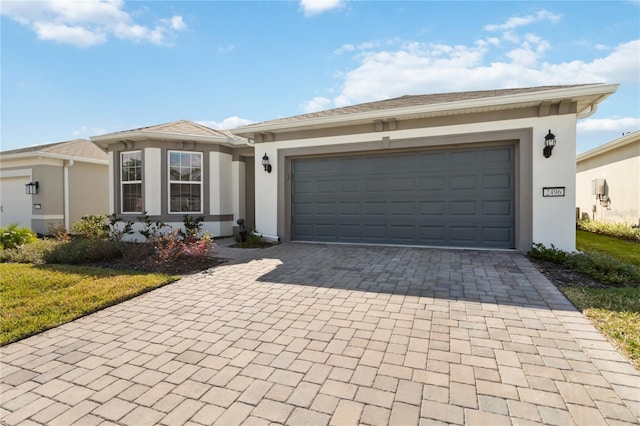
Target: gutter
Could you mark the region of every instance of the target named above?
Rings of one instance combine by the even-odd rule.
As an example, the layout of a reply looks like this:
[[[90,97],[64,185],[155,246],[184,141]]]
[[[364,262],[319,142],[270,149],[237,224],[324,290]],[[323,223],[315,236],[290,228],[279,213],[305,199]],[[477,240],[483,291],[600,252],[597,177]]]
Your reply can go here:
[[[239,136],[268,131],[282,131],[300,128],[318,127],[343,123],[389,118],[393,117],[432,113],[452,112],[480,108],[496,108],[501,106],[506,107],[510,105],[526,103],[534,103],[546,101],[557,101],[601,94],[600,101],[616,91],[620,84],[597,84],[574,88],[567,88],[493,97],[415,106],[386,109],[356,113],[309,118],[282,122],[248,125],[230,131],[234,134]]]
[[[104,160],[94,159],[83,157],[71,156],[60,154],[36,151],[21,153],[0,155],[0,160],[6,161],[13,160],[35,158],[46,158],[64,160],[74,162],[72,161],[76,161],[94,164],[104,165],[108,165],[108,160]]]
[[[619,138],[578,155],[576,158],[576,162],[583,161],[596,156],[613,150],[630,144],[636,142],[640,142],[640,131],[635,131],[635,132],[625,135]]]
[[[112,134],[90,137],[92,142],[104,148],[109,144],[127,140],[135,141],[148,139],[178,141],[211,143],[227,145],[231,147],[247,145],[246,139],[237,137],[232,138],[225,136],[215,136],[193,135],[177,133],[157,132],[131,131],[124,131]]]

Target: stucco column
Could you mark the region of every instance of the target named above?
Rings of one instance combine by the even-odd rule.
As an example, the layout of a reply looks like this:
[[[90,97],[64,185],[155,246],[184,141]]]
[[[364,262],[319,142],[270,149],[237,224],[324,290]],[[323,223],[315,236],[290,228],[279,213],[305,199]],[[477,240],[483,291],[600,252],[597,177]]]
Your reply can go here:
[[[108,168],[109,190],[108,188],[109,200],[109,214],[116,214],[115,205],[115,151],[108,151],[108,161],[109,163]]]
[[[278,151],[275,143],[262,143],[256,145],[255,152],[255,174],[256,188],[255,201],[256,231],[269,239],[278,239],[278,177],[280,173],[284,174],[284,170],[280,170],[278,162]],[[269,162],[273,168],[270,174],[266,172],[262,164],[262,157],[266,154],[269,158]]]
[[[209,185],[210,189],[209,212],[212,215],[227,215],[233,213],[233,189],[232,180],[234,176],[232,174],[232,155],[221,152],[210,152],[210,164]]]
[[[149,216],[158,215],[162,214],[161,197],[162,168],[161,161],[161,148],[145,148],[143,153],[144,193],[144,208]]]
[[[538,119],[533,128],[532,140],[533,146],[533,184],[532,199],[533,215],[532,219],[533,243],[541,243],[547,246],[553,243],[557,248],[567,251],[575,251],[575,196],[576,174],[576,117],[572,113],[558,116],[551,116]],[[543,152],[545,137],[549,130],[556,136],[557,143],[548,159],[543,156]],[[544,187],[565,187],[565,192],[563,197],[543,197],[543,191]]]
[[[240,161],[239,157],[234,156],[231,167],[232,172],[232,176],[231,180],[232,184],[233,211],[234,219],[234,226],[236,226],[236,221],[240,218],[246,218],[246,207],[245,199],[246,195],[245,166],[245,161]]]

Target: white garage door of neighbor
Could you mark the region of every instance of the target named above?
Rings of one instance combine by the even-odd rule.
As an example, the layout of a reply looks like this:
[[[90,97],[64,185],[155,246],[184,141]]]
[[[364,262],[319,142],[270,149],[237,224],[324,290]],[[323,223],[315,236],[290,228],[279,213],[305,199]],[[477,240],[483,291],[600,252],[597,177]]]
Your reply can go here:
[[[31,228],[31,211],[32,196],[25,193],[25,185],[30,182],[29,177],[5,177],[0,180],[0,226],[5,227],[10,224],[17,223],[22,226]]]

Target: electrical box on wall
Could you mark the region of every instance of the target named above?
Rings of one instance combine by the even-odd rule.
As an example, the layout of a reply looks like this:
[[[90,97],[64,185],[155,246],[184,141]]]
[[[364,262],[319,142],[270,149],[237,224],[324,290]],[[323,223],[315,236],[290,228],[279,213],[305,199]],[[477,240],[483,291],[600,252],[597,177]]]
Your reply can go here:
[[[601,196],[606,195],[606,180],[603,178],[597,178],[599,179],[592,180],[592,195]]]

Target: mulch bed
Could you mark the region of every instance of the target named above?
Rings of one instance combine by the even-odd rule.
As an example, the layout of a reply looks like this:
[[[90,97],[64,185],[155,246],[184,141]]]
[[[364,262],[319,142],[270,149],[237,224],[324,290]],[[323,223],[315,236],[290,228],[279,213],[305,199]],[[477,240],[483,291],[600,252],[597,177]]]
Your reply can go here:
[[[228,260],[212,256],[205,256],[183,255],[169,262],[162,262],[153,256],[153,248],[147,243],[128,243],[127,247],[124,251],[122,257],[109,260],[109,261],[91,263],[89,266],[126,270],[131,270],[150,273],[163,273],[173,275],[187,275],[205,270],[220,265]]]
[[[548,261],[540,260],[529,257],[529,259],[538,270],[549,279],[550,282],[559,288],[566,287],[577,287],[600,288],[610,288],[615,285],[606,285],[590,277],[573,271],[560,265]]]

